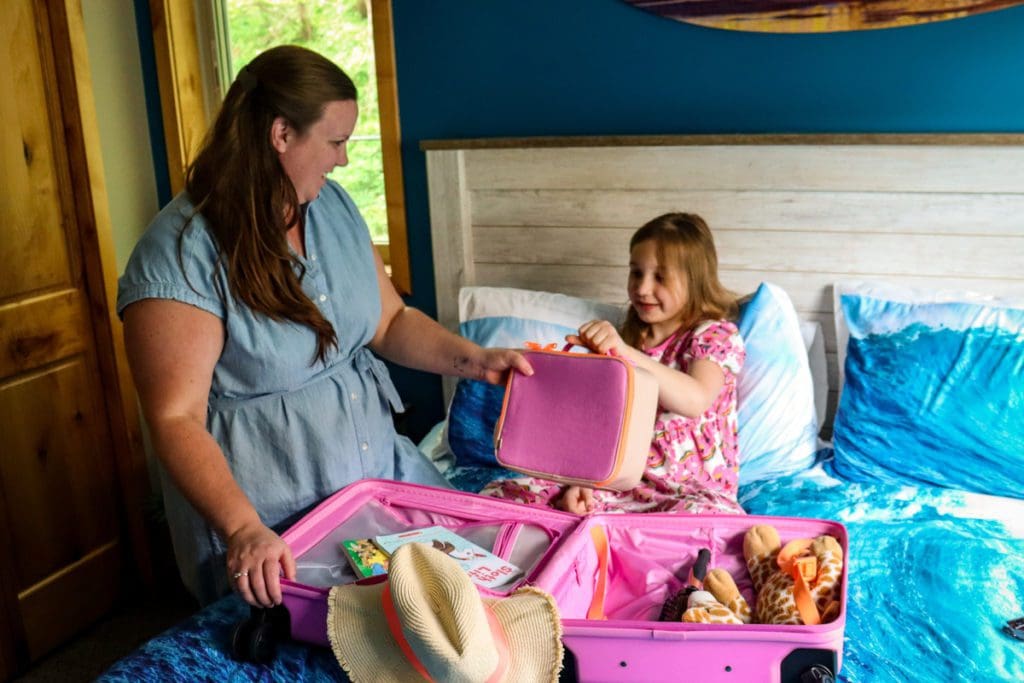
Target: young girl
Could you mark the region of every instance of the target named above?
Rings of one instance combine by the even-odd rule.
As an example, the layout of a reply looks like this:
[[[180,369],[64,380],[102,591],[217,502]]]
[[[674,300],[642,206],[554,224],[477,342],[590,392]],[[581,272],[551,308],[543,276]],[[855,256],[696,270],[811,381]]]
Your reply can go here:
[[[711,232],[705,222],[694,214],[670,213],[651,220],[634,234],[630,243],[629,310],[621,332],[607,321],[588,321],[566,339],[598,353],[615,353],[653,372],[659,384],[659,412],[643,477],[638,487],[626,492],[595,490],[528,477],[490,482],[481,493],[532,504],[546,504],[579,514],[595,511],[722,513],[744,513],[736,500],[739,457],[737,431],[737,377],[746,356],[734,319],[738,313],[737,299],[720,284],[717,272],[717,257]]]

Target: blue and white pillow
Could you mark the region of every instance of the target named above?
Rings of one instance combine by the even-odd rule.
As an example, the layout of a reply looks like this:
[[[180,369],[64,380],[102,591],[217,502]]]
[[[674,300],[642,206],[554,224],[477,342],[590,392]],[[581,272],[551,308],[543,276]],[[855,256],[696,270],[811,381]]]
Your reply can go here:
[[[596,319],[606,319],[619,326],[624,316],[624,308],[560,294],[513,288],[485,287],[463,287],[459,295],[460,334],[483,347],[523,348],[525,342],[564,345],[566,335],[576,333],[582,323]],[[459,380],[450,405],[446,437],[449,448],[459,464],[496,465],[493,443],[493,430],[501,409],[505,387],[472,380]]]
[[[740,483],[746,483],[807,469],[813,464],[818,446],[817,436],[819,429],[814,390],[805,341],[797,315],[789,296],[782,288],[770,283],[762,283],[750,300],[742,304],[738,326],[746,348],[746,360],[739,376],[737,386],[740,459]]]
[[[931,292],[862,282],[836,284],[837,341],[842,344],[843,384],[834,430],[834,472],[847,479],[913,482],[1004,496],[1024,497],[1024,301],[988,298],[966,293]]]

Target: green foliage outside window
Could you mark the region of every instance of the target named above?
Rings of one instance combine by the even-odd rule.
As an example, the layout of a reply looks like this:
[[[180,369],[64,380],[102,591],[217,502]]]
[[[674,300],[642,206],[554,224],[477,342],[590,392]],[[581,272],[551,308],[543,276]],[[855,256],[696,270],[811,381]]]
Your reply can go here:
[[[375,242],[387,242],[388,237],[381,148],[377,90],[368,0],[226,0],[232,77],[253,58],[265,49],[282,44],[299,45],[316,51],[338,64],[355,82],[359,98],[359,117],[353,136],[348,145],[349,165],[332,172],[329,177],[340,183],[350,194],[366,220]]]

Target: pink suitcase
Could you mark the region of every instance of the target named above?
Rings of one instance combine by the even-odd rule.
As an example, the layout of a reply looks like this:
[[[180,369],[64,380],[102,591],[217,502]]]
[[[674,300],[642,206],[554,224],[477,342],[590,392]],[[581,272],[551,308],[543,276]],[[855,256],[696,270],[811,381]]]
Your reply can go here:
[[[838,538],[845,554],[849,551],[846,530],[840,523],[815,519],[728,515],[600,514],[583,517],[474,494],[390,481],[364,479],[331,496],[282,535],[297,559],[297,581],[283,580],[284,606],[289,615],[291,638],[328,647],[326,632],[327,595],[331,585],[357,580],[339,549],[342,540],[442,524],[524,569],[523,581],[552,593],[562,614],[567,661],[564,679],[586,681],[768,681],[772,682],[825,681],[840,671],[846,613],[846,563],[843,569],[839,617],[827,624],[812,626],[776,625],[712,625],[657,621],[665,599],[681,588],[699,549],[711,549],[710,567],[728,570],[753,606],[749,577],[742,556],[743,534],[758,522],[775,525],[783,542],[828,533]],[[586,618],[601,611],[605,619]],[[482,589],[483,594],[503,595]]]
[[[498,463],[508,469],[566,484],[626,491],[639,483],[647,463],[653,426],[657,417],[658,383],[650,372],[618,356],[569,352],[570,344],[562,350],[535,350],[522,352],[535,371],[532,376],[509,372],[501,413],[494,430],[495,457]]]

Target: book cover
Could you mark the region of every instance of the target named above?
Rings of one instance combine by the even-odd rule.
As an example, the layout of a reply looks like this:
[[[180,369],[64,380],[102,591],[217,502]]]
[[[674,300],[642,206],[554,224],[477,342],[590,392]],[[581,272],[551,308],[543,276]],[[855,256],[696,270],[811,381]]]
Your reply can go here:
[[[376,545],[371,539],[365,538],[361,539],[351,539],[343,541],[342,545],[345,555],[357,576],[362,578],[380,575],[387,573],[389,555]]]
[[[413,542],[425,543],[447,554],[458,562],[477,585],[491,589],[500,587],[522,576],[522,571],[517,567],[444,527],[435,526],[399,533],[374,537],[373,542],[389,555],[403,545]]]

